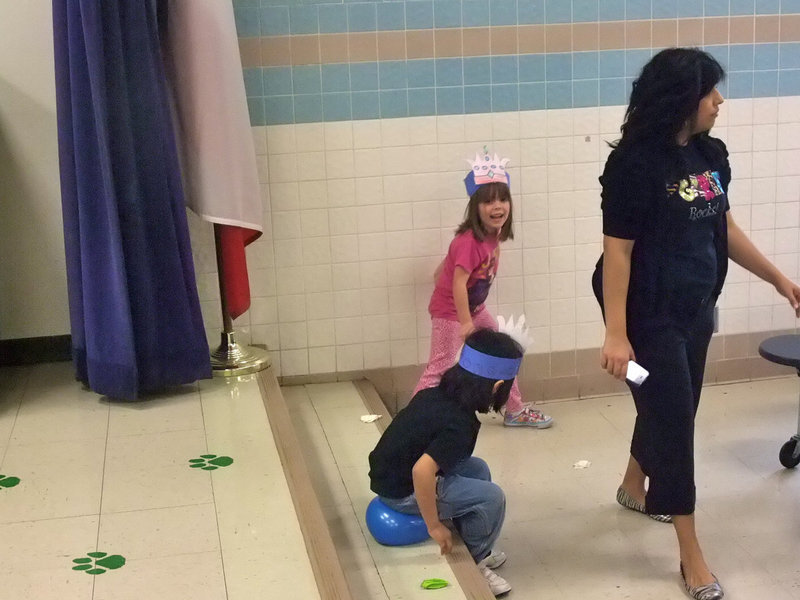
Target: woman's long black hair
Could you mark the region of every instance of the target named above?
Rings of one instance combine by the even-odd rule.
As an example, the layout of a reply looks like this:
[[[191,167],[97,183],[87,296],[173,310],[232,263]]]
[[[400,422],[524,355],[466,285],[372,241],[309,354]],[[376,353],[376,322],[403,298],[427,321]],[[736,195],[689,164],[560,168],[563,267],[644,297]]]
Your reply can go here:
[[[644,66],[639,76],[634,82],[629,104],[621,130],[623,136],[615,145],[625,146],[643,143],[656,146],[667,147],[675,144],[676,137],[696,113],[700,100],[710,93],[725,76],[725,71],[713,56],[697,48],[669,48],[659,52]]]

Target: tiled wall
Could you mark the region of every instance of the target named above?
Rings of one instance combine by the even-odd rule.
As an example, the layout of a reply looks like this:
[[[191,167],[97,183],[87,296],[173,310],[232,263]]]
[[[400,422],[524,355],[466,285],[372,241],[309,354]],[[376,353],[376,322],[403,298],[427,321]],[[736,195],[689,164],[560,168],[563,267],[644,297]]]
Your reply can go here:
[[[731,71],[730,84],[724,83],[721,91],[734,98],[800,95],[800,4],[797,0],[771,1],[686,0],[658,1],[640,0],[428,0],[256,6],[254,0],[239,1],[237,13],[251,115],[253,124],[275,124],[597,106],[625,104],[630,82],[655,49],[677,45],[704,46]]]
[[[800,33],[800,2],[618,2],[592,1],[556,2],[440,0],[283,6],[236,2],[243,61],[251,60],[253,39],[262,65],[273,60],[274,39],[287,38],[288,53],[277,66],[245,66],[261,174],[266,226],[264,237],[247,249],[254,305],[236,324],[243,342],[266,343],[286,379],[366,371],[379,375],[381,392],[403,402],[428,354],[430,323],[426,308],[433,286],[432,273],[447,248],[467,202],[462,185],[468,157],[485,144],[510,160],[516,239],[503,245],[500,272],[489,298],[490,310],[504,314],[526,312],[536,339],[521,376],[528,398],[572,397],[610,391],[614,384],[596,365],[604,327],[588,279],[602,247],[598,177],[608,151],[606,142],[618,137],[629,79],[658,46],[655,32],[667,22],[677,37],[688,22],[698,36],[714,36],[713,51],[732,69],[725,91],[737,97],[725,103],[714,134],[728,141],[734,173],[730,194],[735,217],[760,247],[790,276],[797,278],[800,249],[800,88],[794,89],[800,69],[800,42],[784,39]],[[757,342],[770,332],[795,328],[793,314],[769,287],[733,266],[721,303],[720,332],[712,345],[709,380],[739,379],[771,372],[764,361],[754,358]],[[194,244],[210,339],[217,342],[219,325],[213,243],[206,229],[194,222]],[[384,33],[402,33],[404,57],[381,60],[380,37]],[[458,31],[461,55],[441,57],[436,54],[439,31]],[[433,56],[411,59],[410,35],[421,32],[433,35]],[[377,56],[356,60],[353,42],[366,26],[375,42]],[[295,63],[300,36],[315,36],[317,63]],[[343,35],[344,62],[324,62],[326,36]],[[489,53],[473,57],[466,41],[470,30],[487,30]],[[524,27],[540,27],[545,40],[539,51],[520,51]],[[494,56],[491,51],[506,26],[516,31],[514,52]],[[431,111],[412,112],[414,90],[433,90]],[[377,97],[378,112],[359,117],[361,93]],[[744,17],[751,33],[746,43],[729,43],[738,25]],[[297,113],[305,96],[319,96],[321,112]],[[338,94],[348,109],[326,114],[326,94]],[[535,107],[522,104],[529,86],[539,86],[542,95]],[[598,46],[579,50],[587,24]],[[635,39],[646,28],[647,47],[629,48],[625,41]],[[447,110],[439,100],[452,93],[463,100]],[[612,49],[600,31],[622,32]],[[722,18],[726,28],[725,44],[711,23]],[[584,83],[594,101],[575,102]],[[570,98],[565,107],[549,102],[553,97]],[[569,46],[552,32],[568,31]],[[473,87],[483,100],[473,107]]]

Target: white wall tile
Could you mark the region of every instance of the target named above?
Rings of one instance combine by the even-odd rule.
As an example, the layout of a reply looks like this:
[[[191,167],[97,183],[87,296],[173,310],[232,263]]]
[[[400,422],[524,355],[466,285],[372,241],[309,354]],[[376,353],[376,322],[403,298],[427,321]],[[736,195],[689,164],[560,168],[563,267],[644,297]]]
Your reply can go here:
[[[283,268],[301,266],[303,262],[302,243],[301,239],[274,240],[275,260],[276,268]]]
[[[292,182],[298,181],[298,154],[284,154],[270,155],[268,164],[269,180],[271,183]]]
[[[437,142],[436,132],[437,130],[436,117],[432,116],[424,116],[422,117],[412,117],[407,119],[408,131],[408,143],[413,146],[424,144],[432,144]]]
[[[296,131],[295,126],[291,125],[280,125],[276,126],[271,126],[267,127],[265,132],[267,141],[268,151],[270,155],[292,153],[296,152],[297,148],[295,135]]]
[[[486,304],[491,311],[526,312],[534,330],[534,353],[598,347],[605,331],[591,287],[591,276],[602,246],[599,175],[610,150],[604,141],[618,139],[625,106],[309,124],[253,128],[254,147],[259,158],[265,233],[248,251],[253,306],[236,326],[254,342],[275,346],[274,360],[284,375],[419,364],[427,359],[430,329],[427,307],[433,287],[432,273],[444,255],[462,218],[467,199],[462,181],[468,169],[465,160],[487,143],[489,150],[510,158],[516,239],[503,244],[500,269]],[[727,100],[714,133],[727,142],[734,176],[728,193],[736,220],[756,244],[786,274],[796,278],[800,269],[800,97]],[[721,303],[723,334],[794,327],[792,312],[770,287],[732,263]],[[216,343],[219,327],[215,254],[209,228],[197,225],[192,230],[196,268],[210,340]]]
[[[354,176],[358,178],[364,177],[382,176],[381,161],[381,154],[373,149],[356,149],[354,152]]]
[[[290,322],[305,321],[307,318],[306,305],[304,299],[305,295],[287,295],[278,297],[278,318],[281,323]]]
[[[370,234],[361,234],[358,236],[359,244],[359,255],[365,260],[383,260],[387,258],[387,247],[386,234],[382,233],[372,233]]]
[[[417,340],[413,339],[407,339],[405,340],[392,340],[390,344],[391,366],[396,367],[418,364],[418,355]]]
[[[336,342],[336,330],[333,319],[316,319],[308,322],[308,345],[312,347],[319,346],[333,346]]]
[[[361,307],[361,294],[359,289],[347,289],[334,292],[334,315],[337,317],[358,317],[362,314]]]
[[[313,210],[304,210],[300,212],[301,226],[301,232],[303,237],[313,237],[326,236],[330,234],[328,209],[315,209]]]
[[[302,270],[295,267],[287,268],[276,268],[276,275],[277,291],[279,295],[294,294],[299,294],[304,293],[304,280]]]
[[[415,291],[413,285],[402,285],[398,286],[390,286],[389,291],[390,314],[393,315],[404,313],[413,312],[415,305]]]
[[[422,229],[439,228],[441,225],[441,216],[439,210],[439,202],[415,202],[411,204],[413,229]]]
[[[277,212],[272,212],[272,219],[273,239],[277,240],[296,239],[302,238],[301,223],[300,215],[299,211],[285,211]]]
[[[298,172],[297,177],[299,181],[324,180],[326,177],[325,152],[306,152],[297,154],[297,168]]]
[[[362,321],[360,316],[353,316],[351,317],[335,319],[335,333],[337,346],[360,343],[363,337],[362,330]]]
[[[353,142],[354,148],[379,148],[381,145],[381,120],[362,120],[353,122]]]
[[[280,371],[283,376],[299,376],[309,374],[308,351],[305,349],[299,349],[297,350],[280,350]]]
[[[303,265],[309,265],[331,264],[331,248],[330,239],[327,235],[320,237],[312,237],[303,239]]]
[[[327,196],[327,183],[323,180],[309,181],[300,182],[298,186],[299,202],[299,208],[304,209],[324,209],[328,207]]]
[[[327,182],[327,195],[329,205],[338,207],[345,206],[353,206],[356,204],[355,197],[355,181],[351,178],[346,179],[329,179]]]
[[[568,245],[566,246],[551,246],[549,255],[550,261],[549,268],[551,273],[568,272],[575,272],[575,245]],[[568,242],[571,240],[564,240]]]
[[[277,323],[278,321],[277,299],[274,297],[251,297],[251,304],[248,312],[250,319],[250,323],[254,325],[263,325]],[[216,315],[222,315],[218,311]]]
[[[332,292],[314,292],[306,294],[306,309],[308,320],[315,320],[332,319],[334,316],[334,304]]]
[[[336,347],[337,371],[355,371],[363,369],[363,344],[351,344],[353,345],[339,346]]]
[[[576,336],[577,332],[575,323],[565,325],[552,325],[550,328],[550,350],[555,352],[562,351],[573,350],[576,346]]]
[[[364,355],[364,369],[374,369],[387,368],[391,366],[391,360],[390,345],[389,341],[381,341],[379,342],[366,343],[363,345]]]
[[[308,344],[307,333],[307,324],[304,320],[303,322],[281,322],[279,325],[281,349],[286,350],[307,348]]]
[[[313,347],[309,348],[309,364],[310,372],[314,374],[323,374],[336,372],[336,355],[335,346],[329,346],[325,347]]]
[[[488,140],[491,140],[493,136],[492,114],[469,114],[464,116],[464,128],[465,126],[464,138],[466,142],[477,142],[484,143]],[[435,135],[436,131],[435,123],[432,130]]]
[[[388,309],[389,305],[387,288],[381,288],[361,289],[361,314],[365,316],[374,315],[383,315],[388,314]]]
[[[352,149],[354,146],[353,129],[353,125],[351,121],[341,121],[339,122],[328,122],[324,123],[324,146],[326,150],[337,150]]]
[[[389,326],[390,318],[388,314],[377,314],[375,315],[366,315],[362,317],[362,329],[364,342],[384,342],[390,339],[390,330]]]
[[[297,151],[300,152],[319,151],[324,150],[324,123],[309,123],[307,124],[298,124],[294,126],[296,139]]]
[[[355,174],[355,160],[353,150],[334,150],[325,152],[325,170],[328,178],[339,179],[352,178]],[[311,177],[308,179],[316,179],[316,177]]]
[[[299,195],[299,187],[296,181],[288,182],[272,182],[269,186],[269,192],[271,209],[275,211],[283,211],[296,210],[300,208]]]
[[[574,144],[573,137],[568,137],[553,137],[547,138],[547,164],[552,165],[570,164],[574,162]]]

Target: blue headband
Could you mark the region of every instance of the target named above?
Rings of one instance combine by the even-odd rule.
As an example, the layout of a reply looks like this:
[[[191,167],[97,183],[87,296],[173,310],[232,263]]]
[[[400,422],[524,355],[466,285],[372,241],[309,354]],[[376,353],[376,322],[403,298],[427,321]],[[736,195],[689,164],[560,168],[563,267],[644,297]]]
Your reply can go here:
[[[469,372],[482,377],[496,381],[501,380],[507,381],[515,378],[519,370],[520,365],[522,361],[521,357],[516,359],[497,357],[483,353],[467,345],[464,345],[458,364],[463,368]]]
[[[474,172],[470,171],[464,180],[465,185],[468,196],[471,197],[478,189],[482,185],[487,185],[485,184],[476,184],[475,179]],[[510,188],[510,176],[507,172],[506,175],[507,184]]]

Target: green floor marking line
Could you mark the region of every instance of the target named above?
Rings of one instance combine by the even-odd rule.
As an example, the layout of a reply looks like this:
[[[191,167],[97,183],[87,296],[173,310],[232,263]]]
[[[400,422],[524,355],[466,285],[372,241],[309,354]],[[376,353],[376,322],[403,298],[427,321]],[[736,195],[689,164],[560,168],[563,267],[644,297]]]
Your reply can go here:
[[[126,559],[120,555],[109,555],[104,552],[88,552],[87,557],[72,559],[76,565],[71,570],[83,571],[91,575],[98,575],[106,573],[109,570],[115,570],[125,565]]]
[[[203,470],[215,470],[221,467],[226,467],[230,465],[235,461],[231,458],[226,456],[219,456],[212,454],[205,455],[201,455],[201,458],[189,459],[190,468],[199,468]]]
[[[20,483],[20,478],[7,476],[0,474],[0,488],[9,488],[14,487]]]

